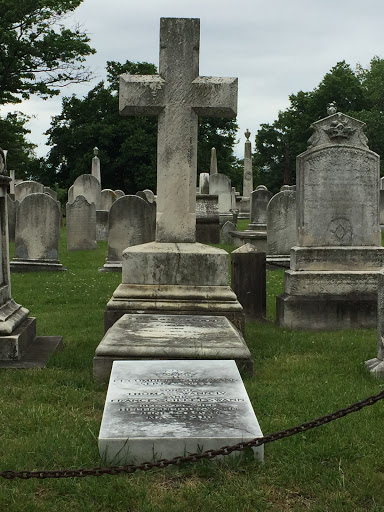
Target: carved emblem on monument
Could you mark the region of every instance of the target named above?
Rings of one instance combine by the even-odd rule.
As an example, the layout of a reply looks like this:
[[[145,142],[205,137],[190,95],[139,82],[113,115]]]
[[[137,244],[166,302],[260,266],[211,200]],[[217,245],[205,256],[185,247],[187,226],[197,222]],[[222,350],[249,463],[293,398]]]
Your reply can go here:
[[[350,245],[352,242],[352,226],[349,220],[345,218],[341,217],[332,220],[328,227],[329,231],[334,235],[335,241],[343,245]]]
[[[356,128],[352,128],[348,122],[348,120],[339,113],[336,119],[333,120],[328,127],[322,128],[328,135],[330,139],[348,139],[356,132]]]

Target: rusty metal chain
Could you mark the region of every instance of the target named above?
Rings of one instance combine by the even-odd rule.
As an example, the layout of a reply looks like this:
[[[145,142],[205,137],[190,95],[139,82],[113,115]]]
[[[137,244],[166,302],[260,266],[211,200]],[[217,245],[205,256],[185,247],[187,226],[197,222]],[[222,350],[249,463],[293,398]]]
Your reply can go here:
[[[326,424],[350,414],[358,411],[367,406],[373,405],[384,398],[384,390],[379,393],[360,401],[354,403],[348,407],[336,411],[332,413],[284,430],[276,432],[266,436],[257,438],[230,446],[225,446],[216,450],[208,450],[201,453],[194,453],[187,456],[178,456],[171,459],[162,459],[155,462],[146,462],[136,465],[113,466],[107,467],[97,467],[89,469],[66,469],[62,470],[22,471],[19,472],[11,470],[0,472],[0,477],[7,479],[28,479],[35,478],[39,479],[54,478],[81,478],[90,476],[94,476],[126,474],[131,474],[137,471],[147,471],[156,468],[162,469],[172,465],[179,465],[185,463],[195,463],[204,459],[212,459],[217,456],[225,456],[230,454],[235,451],[243,451],[249,448],[253,448],[291,436]]]

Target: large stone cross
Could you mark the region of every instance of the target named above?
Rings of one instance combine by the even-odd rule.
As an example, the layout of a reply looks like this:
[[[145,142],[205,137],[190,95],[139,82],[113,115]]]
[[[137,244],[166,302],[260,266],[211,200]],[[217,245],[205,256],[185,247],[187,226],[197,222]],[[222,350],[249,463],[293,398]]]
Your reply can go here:
[[[227,117],[235,117],[237,112],[237,78],[199,77],[199,53],[200,19],[168,18],[160,18],[160,46],[159,75],[135,75],[125,74],[120,77],[119,106],[120,114],[129,116],[138,115],[158,115],[157,166],[157,209],[156,242],[196,242],[196,188],[198,116]]]

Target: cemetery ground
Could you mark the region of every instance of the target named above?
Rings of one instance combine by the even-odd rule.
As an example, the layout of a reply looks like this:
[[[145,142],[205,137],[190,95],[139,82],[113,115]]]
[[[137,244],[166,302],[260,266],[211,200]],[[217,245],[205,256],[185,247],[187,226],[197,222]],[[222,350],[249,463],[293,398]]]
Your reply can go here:
[[[0,480],[0,512],[70,512],[224,511],[384,511],[384,463],[382,456],[383,401],[379,403],[324,426],[265,446],[265,462],[255,462],[248,452],[244,458],[236,457],[128,475],[52,480]],[[64,349],[51,359],[46,369],[22,370],[1,370],[0,375],[1,386],[0,470],[36,470],[101,466],[97,441],[107,387],[95,384],[92,374],[92,361],[95,350],[103,335],[103,312],[112,293],[121,280],[120,273],[98,273],[98,268],[105,262],[107,242],[99,242],[96,251],[67,253],[66,249],[65,228],[61,228],[60,261],[69,270],[57,273],[12,274],[12,297],[37,316],[37,335],[64,335]],[[283,270],[267,272],[267,322],[247,323],[245,338],[255,360],[255,376],[244,381],[264,435],[322,416],[382,390],[384,383],[376,380],[365,370],[364,361],[376,356],[376,333],[374,329],[332,332],[295,332],[278,328],[275,324],[275,296],[283,291]]]

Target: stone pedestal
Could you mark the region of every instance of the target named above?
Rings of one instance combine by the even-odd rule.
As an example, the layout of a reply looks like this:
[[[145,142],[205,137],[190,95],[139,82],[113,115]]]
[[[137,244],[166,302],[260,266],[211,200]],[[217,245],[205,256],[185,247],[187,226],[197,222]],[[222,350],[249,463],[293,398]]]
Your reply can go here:
[[[96,350],[93,366],[95,379],[100,382],[107,382],[111,371],[113,361],[117,360],[200,359],[231,359],[235,360],[239,368],[245,375],[252,376],[254,364],[252,357],[243,337],[227,318],[223,316],[145,314],[126,314],[121,317],[106,333]]]
[[[116,289],[106,308],[104,325],[105,331],[119,318],[126,313],[225,315],[240,331],[244,332],[244,314],[235,294],[228,285],[228,252],[197,243],[165,243],[153,242],[128,248],[123,253],[122,284]]]

